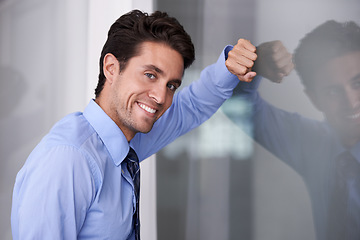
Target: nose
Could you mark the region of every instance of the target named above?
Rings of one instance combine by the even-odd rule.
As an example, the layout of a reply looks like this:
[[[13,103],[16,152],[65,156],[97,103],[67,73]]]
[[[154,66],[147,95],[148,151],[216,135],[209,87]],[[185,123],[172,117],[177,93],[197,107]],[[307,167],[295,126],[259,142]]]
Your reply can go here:
[[[155,85],[157,86],[153,86],[153,87],[149,92],[149,97],[153,99],[158,104],[164,104],[166,99],[166,93],[167,89],[166,86],[163,86],[159,84]]]

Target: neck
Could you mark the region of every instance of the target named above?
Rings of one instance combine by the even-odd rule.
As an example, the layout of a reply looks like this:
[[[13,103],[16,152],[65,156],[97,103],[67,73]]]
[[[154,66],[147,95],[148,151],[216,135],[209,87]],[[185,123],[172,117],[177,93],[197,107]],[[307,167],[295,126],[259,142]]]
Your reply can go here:
[[[109,117],[112,119],[122,132],[126,138],[129,143],[134,136],[135,136],[136,132],[132,131],[124,126],[120,124],[120,122],[115,120],[117,119],[117,118],[111,115],[112,111],[110,111],[107,107],[106,109],[106,105],[101,104],[103,103],[101,96],[100,96],[96,98],[95,101]]]
[[[119,126],[118,126],[123,133],[129,143],[134,137],[135,135],[135,133],[128,131],[127,132],[125,128],[125,130],[123,129]]]

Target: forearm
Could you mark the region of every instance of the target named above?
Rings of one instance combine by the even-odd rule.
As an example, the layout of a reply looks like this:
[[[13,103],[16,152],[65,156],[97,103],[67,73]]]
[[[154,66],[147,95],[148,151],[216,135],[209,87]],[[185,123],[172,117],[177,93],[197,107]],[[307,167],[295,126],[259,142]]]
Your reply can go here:
[[[172,106],[166,112],[155,124],[152,130],[147,134],[137,134],[131,143],[135,146],[142,142],[142,150],[144,145],[149,147],[140,158],[146,157],[154,153],[174,140],[178,137],[186,133],[195,128],[211,117],[223,103],[227,99],[231,97],[233,90],[239,81],[237,77],[228,71],[225,64],[227,52],[232,49],[228,47],[224,49],[217,61],[203,70],[200,76],[200,79],[178,92],[174,97]]]

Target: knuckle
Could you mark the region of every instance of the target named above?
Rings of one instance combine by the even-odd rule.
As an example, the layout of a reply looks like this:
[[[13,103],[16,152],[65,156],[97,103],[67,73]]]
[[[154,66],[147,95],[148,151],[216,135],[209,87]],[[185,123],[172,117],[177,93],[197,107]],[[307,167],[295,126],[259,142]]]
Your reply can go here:
[[[225,61],[225,65],[227,68],[231,67],[231,63],[227,60]]]
[[[240,45],[242,45],[246,44],[247,40],[242,38],[241,37],[238,41],[239,46]]]
[[[228,59],[231,58],[233,58],[235,54],[234,51],[235,50],[232,50],[228,52]]]
[[[230,63],[227,59],[227,61],[225,61],[225,66],[229,69],[231,69],[231,61]]]

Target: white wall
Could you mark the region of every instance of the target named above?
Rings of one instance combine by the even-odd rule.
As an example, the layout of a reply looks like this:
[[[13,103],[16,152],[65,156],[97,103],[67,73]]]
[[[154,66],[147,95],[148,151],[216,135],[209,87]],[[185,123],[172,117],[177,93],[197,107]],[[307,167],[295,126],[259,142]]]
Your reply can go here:
[[[152,11],[152,0],[75,0],[1,0],[0,6],[0,114],[0,237],[5,240],[11,239],[10,216],[12,190],[16,174],[33,148],[48,131],[55,122],[67,114],[76,111],[82,111],[94,94],[97,81],[98,69],[98,60],[110,26],[122,14],[136,8],[150,12]],[[143,240],[156,239],[156,215],[155,158],[142,163],[142,202],[141,210]]]

